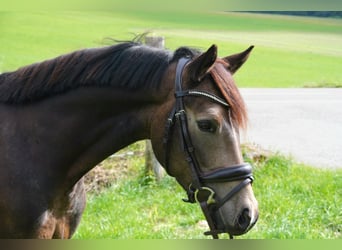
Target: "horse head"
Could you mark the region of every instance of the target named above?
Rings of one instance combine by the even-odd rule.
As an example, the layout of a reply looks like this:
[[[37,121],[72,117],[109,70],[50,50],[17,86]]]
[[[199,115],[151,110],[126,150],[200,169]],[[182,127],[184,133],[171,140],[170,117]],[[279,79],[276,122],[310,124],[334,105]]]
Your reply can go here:
[[[256,222],[258,218],[258,205],[251,186],[253,179],[251,166],[243,161],[239,139],[240,130],[245,129],[247,120],[247,112],[242,98],[235,84],[232,76],[247,59],[253,47],[249,47],[246,51],[223,58],[217,58],[217,48],[214,44],[206,52],[192,58],[186,56],[181,58],[169,68],[163,78],[168,86],[174,86],[163,107],[164,111],[156,113],[152,126],[152,144],[157,157],[170,175],[175,177],[178,182],[188,194],[187,201],[200,204],[210,228],[209,234],[216,238],[219,233],[227,233],[232,236],[246,233]],[[166,125],[164,129],[159,128],[161,119],[165,121]]]

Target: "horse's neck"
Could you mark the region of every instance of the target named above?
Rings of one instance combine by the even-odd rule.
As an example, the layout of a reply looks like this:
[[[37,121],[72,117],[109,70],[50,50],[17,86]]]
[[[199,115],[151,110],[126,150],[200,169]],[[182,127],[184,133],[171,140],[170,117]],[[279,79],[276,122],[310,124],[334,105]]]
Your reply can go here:
[[[59,137],[52,140],[56,145],[48,145],[54,148],[53,154],[60,167],[66,167],[67,182],[74,183],[82,176],[93,167],[107,157],[122,148],[138,140],[144,139],[149,137],[149,126],[150,116],[153,112],[154,103],[149,102],[152,98],[147,96],[146,93],[143,95],[114,91],[109,89],[91,88],[84,88],[62,95],[50,98],[37,105],[37,109],[44,110],[44,112],[38,111],[37,118],[43,120],[46,115],[46,119],[50,119],[49,123],[54,125],[44,137]],[[45,112],[49,109],[49,113]]]

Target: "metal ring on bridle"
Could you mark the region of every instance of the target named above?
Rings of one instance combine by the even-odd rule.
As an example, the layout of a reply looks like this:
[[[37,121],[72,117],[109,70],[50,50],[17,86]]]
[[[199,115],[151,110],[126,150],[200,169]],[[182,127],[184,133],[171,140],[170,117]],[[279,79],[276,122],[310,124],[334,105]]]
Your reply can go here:
[[[195,201],[198,203],[202,202],[200,200],[199,202],[198,196],[199,192],[203,190],[207,191],[211,194],[208,197],[206,202],[208,205],[216,203],[216,200],[214,199],[215,193],[211,188],[207,187],[201,187],[201,189],[196,189],[194,195]]]

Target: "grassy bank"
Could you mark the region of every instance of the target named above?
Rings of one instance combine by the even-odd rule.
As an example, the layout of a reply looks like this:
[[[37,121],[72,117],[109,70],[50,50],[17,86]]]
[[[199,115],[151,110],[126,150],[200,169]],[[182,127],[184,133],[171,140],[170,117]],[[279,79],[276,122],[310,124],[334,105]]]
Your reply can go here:
[[[128,175],[112,181],[112,186],[104,189],[99,193],[88,193],[88,204],[80,226],[74,238],[79,239],[84,238],[147,239],[198,239],[207,238],[202,234],[207,228],[198,205],[186,204],[180,200],[186,195],[172,177],[165,177],[160,183],[156,183],[153,178],[146,177],[143,173],[143,158],[134,156],[140,154],[131,154],[131,158],[126,155],[125,163],[116,170],[121,171],[123,166]],[[313,168],[297,164],[289,159],[275,154],[254,158],[254,172],[256,180],[252,187],[259,202],[260,216],[258,223],[248,234],[238,238],[279,239],[327,239],[342,238],[342,215],[341,211],[342,197],[342,171],[330,171]],[[117,162],[113,157],[103,164],[109,166],[116,166]],[[136,144],[135,150],[142,151],[143,144]],[[251,160],[247,156],[246,160]]]
[[[214,43],[219,46],[219,55],[223,56],[241,51],[252,44],[257,45],[249,61],[235,77],[240,87],[292,87],[315,86],[342,86],[342,75],[339,70],[342,62],[342,20],[267,15],[240,13],[174,13],[134,12],[126,13],[104,12],[0,12],[0,72],[12,70],[24,65],[29,64],[76,50],[89,47],[103,46],[105,37],[110,37],[127,41],[133,37],[132,33],[137,34],[147,31],[151,31],[166,37],[166,47],[172,50],[180,46],[193,46],[204,50]]]

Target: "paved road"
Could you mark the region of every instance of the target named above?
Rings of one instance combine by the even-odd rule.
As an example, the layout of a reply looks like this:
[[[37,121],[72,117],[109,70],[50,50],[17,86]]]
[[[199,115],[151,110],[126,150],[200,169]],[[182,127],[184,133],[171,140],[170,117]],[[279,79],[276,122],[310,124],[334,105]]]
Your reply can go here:
[[[245,89],[240,89],[248,108],[250,123],[247,133],[242,139],[243,142],[251,142],[259,145],[263,148],[289,155],[298,161],[306,163],[310,165],[325,168],[342,168],[342,89]]]

